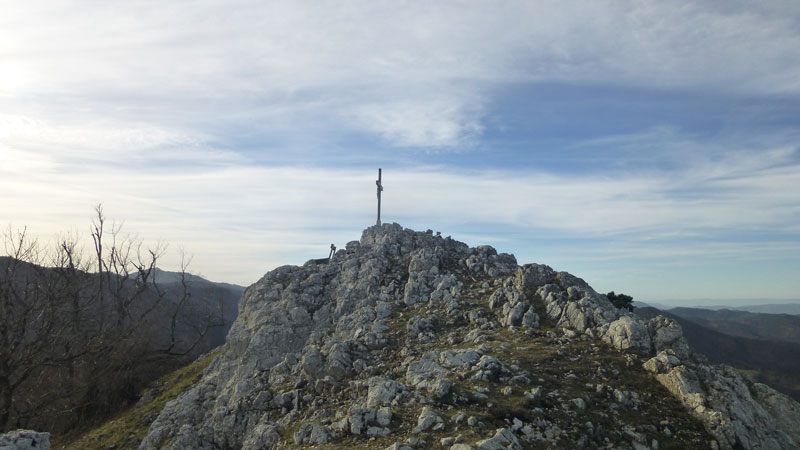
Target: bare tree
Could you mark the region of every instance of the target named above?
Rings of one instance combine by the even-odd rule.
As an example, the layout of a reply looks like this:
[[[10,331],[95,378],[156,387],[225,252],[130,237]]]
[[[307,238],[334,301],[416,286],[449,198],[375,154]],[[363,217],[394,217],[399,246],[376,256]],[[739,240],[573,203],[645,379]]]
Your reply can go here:
[[[37,241],[28,237],[27,230],[5,232],[5,257],[0,257],[0,431],[13,427],[34,425],[52,430],[71,426],[109,408],[121,397],[131,397],[136,384],[182,362],[202,348],[208,330],[223,323],[214,310],[199,307],[192,299],[190,276],[185,272],[191,259],[183,256],[179,282],[165,286],[156,281],[157,265],[167,246],[160,244],[146,249],[137,237],[122,234],[122,225],[107,223],[102,207],[98,204],[90,231],[94,249],[91,257],[86,257],[75,236],[64,236],[52,249],[43,250]]]

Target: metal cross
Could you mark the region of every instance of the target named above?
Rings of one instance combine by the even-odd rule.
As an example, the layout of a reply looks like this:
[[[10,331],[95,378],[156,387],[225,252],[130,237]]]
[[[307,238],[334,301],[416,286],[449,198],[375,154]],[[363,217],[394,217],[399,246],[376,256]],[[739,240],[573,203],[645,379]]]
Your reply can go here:
[[[381,225],[380,213],[381,207],[381,192],[383,191],[383,187],[381,181],[381,175],[382,171],[379,167],[378,175],[378,179],[376,180],[377,190],[378,209],[377,210],[377,220],[376,225]]]

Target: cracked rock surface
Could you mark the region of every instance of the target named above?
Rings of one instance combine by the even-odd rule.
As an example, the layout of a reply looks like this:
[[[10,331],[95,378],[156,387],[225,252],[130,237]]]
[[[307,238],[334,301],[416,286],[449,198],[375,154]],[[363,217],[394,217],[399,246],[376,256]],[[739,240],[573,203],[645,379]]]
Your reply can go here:
[[[450,238],[386,224],[365,229],[359,241],[351,241],[326,264],[310,261],[302,266],[283,266],[271,271],[246,290],[240,301],[240,314],[230,331],[222,352],[190,391],[165,406],[139,448],[177,450],[342,448],[397,449],[443,448],[452,450],[553,448],[570,449],[800,449],[800,404],[762,384],[754,383],[730,367],[705,364],[691,353],[678,324],[661,316],[644,322],[618,309],[581,279],[541,264],[518,265],[514,257],[487,246],[471,247]]]

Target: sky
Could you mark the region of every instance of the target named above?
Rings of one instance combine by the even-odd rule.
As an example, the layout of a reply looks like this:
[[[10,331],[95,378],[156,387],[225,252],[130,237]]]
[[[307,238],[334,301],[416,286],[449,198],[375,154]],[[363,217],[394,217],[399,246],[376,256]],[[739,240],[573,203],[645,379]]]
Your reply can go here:
[[[181,249],[193,256],[189,270],[213,280],[249,285],[273,268],[326,256],[331,242],[341,248],[375,222],[377,167],[383,168],[382,220],[418,230],[432,229],[474,246],[485,244],[515,255],[519,263],[540,263],[584,277],[598,292],[621,291],[639,300],[666,303],[774,302],[800,300],[800,3],[793,0],[523,1],[160,1],[0,1],[0,225],[8,232],[23,228],[46,244],[67,232],[87,237],[94,206],[102,203],[106,216],[149,244],[168,243],[161,266],[176,270]]]

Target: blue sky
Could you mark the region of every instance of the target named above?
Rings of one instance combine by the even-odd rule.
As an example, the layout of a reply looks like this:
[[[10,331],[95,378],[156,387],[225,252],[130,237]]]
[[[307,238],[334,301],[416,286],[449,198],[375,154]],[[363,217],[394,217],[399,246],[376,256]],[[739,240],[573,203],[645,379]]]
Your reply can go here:
[[[102,202],[107,213],[149,243],[168,242],[165,268],[175,267],[179,247],[194,255],[191,269],[213,280],[249,284],[274,267],[327,255],[328,244],[342,246],[374,222],[376,168],[384,168],[384,219],[415,229],[433,229],[473,245],[488,244],[517,256],[518,261],[544,263],[587,279],[598,291],[626,292],[641,301],[768,299],[800,299],[800,4],[793,1],[661,1],[389,2],[215,1],[179,2],[0,1],[0,224],[27,229],[46,242],[62,232],[85,233],[94,204]]]

